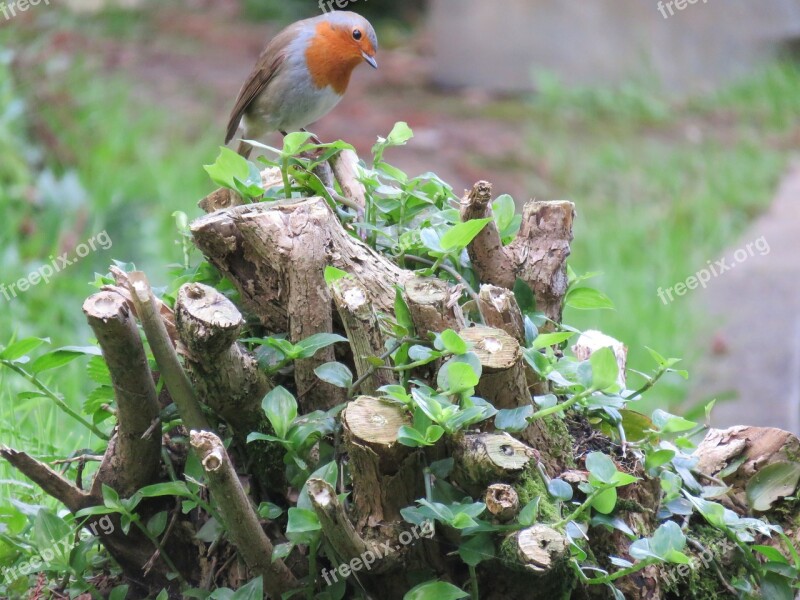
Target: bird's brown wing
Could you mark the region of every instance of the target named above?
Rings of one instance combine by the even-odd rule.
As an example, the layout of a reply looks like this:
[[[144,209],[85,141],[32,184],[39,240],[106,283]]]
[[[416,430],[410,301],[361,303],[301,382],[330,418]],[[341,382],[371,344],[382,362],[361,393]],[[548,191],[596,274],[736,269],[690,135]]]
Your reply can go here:
[[[234,136],[244,113],[253,101],[267,86],[277,73],[286,58],[287,45],[294,39],[296,32],[294,26],[284,30],[271,40],[262,53],[255,67],[240,90],[237,100],[229,118],[225,143],[227,144]]]

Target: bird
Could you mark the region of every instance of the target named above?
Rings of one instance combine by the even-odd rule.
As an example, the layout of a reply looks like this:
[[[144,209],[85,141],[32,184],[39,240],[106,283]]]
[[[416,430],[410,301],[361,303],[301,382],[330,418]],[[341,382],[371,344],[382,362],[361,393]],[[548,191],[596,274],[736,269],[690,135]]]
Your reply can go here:
[[[374,29],[368,20],[356,13],[348,11],[333,11],[319,16],[295,22],[284,29],[269,41],[240,91],[229,118],[225,143],[232,141],[241,122],[244,126],[245,139],[261,139],[269,133],[277,131],[286,136],[288,132],[301,131],[331,111],[341,100],[347,89],[354,69],[364,62],[377,69],[378,40]],[[237,151],[247,159],[253,147],[242,140]]]

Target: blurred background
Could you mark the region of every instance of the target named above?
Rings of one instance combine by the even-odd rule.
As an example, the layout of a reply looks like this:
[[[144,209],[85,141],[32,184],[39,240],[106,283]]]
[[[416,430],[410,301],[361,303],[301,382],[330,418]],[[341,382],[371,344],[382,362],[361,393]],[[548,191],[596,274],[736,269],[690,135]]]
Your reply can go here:
[[[528,199],[573,199],[578,209],[571,265],[578,273],[599,272],[592,284],[614,300],[615,311],[567,311],[564,321],[578,328],[598,328],[628,344],[632,369],[651,371],[646,345],[666,356],[682,357],[691,377],[664,380],[641,410],[665,409],[702,418],[704,404],[717,398],[713,423],[771,425],[800,431],[800,260],[800,173],[795,165],[800,145],[800,0],[593,0],[505,0],[501,3],[472,0],[353,0],[348,7],[372,19],[381,41],[380,70],[360,69],[343,104],[312,128],[323,140],[346,139],[366,158],[378,135],[386,135],[396,121],[407,121],[417,135],[406,148],[393,149],[387,159],[412,174],[435,171],[460,193],[478,179],[492,180],[496,194],[511,193],[520,207]],[[7,2],[0,9],[0,282],[8,285],[105,230],[114,245],[95,252],[14,298],[0,295],[0,343],[30,335],[50,338],[53,347],[88,344],[92,338],[80,309],[96,273],[106,273],[112,260],[136,264],[161,286],[170,280],[170,267],[184,262],[183,236],[173,212],[199,217],[196,202],[214,189],[201,166],[214,161],[235,95],[266,41],[286,23],[320,13],[318,2],[293,0],[42,0]],[[43,398],[30,396],[28,383],[4,368],[0,373],[0,442],[27,450],[46,460],[98,442]],[[78,410],[92,388],[83,359],[51,378],[50,386]],[[35,493],[0,463],[0,500]],[[733,266],[696,290],[674,287],[722,259]],[[658,290],[674,289],[673,300],[663,301]]]

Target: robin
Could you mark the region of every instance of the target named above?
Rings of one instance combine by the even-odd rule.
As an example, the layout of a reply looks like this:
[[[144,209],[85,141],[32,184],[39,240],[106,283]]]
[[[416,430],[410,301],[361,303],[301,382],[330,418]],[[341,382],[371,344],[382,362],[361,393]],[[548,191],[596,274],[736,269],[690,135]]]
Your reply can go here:
[[[375,57],[378,47],[377,37],[371,24],[363,17],[353,12],[337,11],[299,21],[285,28],[267,44],[255,67],[242,87],[228,122],[226,144],[233,138],[241,121],[244,120],[245,138],[258,140],[271,132],[278,131],[285,136],[289,131],[305,131],[305,127],[327,114],[340,102],[348,86],[353,70],[364,61],[374,68],[378,67]],[[237,152],[247,158],[253,147],[241,141]]]

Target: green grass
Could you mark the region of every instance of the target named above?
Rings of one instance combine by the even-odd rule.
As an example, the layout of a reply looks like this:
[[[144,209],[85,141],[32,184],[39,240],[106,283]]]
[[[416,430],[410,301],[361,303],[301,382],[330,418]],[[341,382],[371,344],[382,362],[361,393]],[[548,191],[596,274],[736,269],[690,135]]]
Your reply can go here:
[[[535,154],[546,164],[545,175],[533,178],[529,186],[540,197],[573,199],[578,207],[571,265],[579,272],[603,272],[592,284],[606,292],[616,304],[615,312],[583,313],[568,310],[564,318],[579,328],[598,328],[628,344],[632,368],[649,369],[652,365],[643,347],[650,346],[669,356],[683,357],[689,371],[704,349],[711,326],[688,295],[666,306],[657,298],[658,287],[669,288],[706,266],[707,261],[719,258],[755,216],[768,207],[787,162],[792,135],[797,135],[800,112],[800,72],[795,65],[777,65],[714,96],[677,103],[667,102],[653,90],[631,84],[618,89],[565,90],[551,79],[545,79],[532,108],[530,140]],[[662,384],[648,401],[679,407],[686,397],[687,383],[675,377]]]
[[[50,337],[53,347],[90,344],[92,334],[81,313],[82,301],[95,290],[89,284],[96,272],[105,273],[114,258],[133,263],[150,273],[154,285],[165,285],[169,279],[166,266],[183,261],[172,213],[179,210],[196,215],[196,202],[213,188],[201,166],[214,158],[218,141],[214,131],[192,129],[191,124],[131,99],[130,86],[111,76],[99,80],[89,68],[74,65],[60,75],[56,86],[64,103],[40,112],[51,131],[58,133],[59,147],[68,148],[74,160],[66,165],[26,138],[28,108],[22,98],[33,98],[32,90],[13,81],[7,64],[0,66],[0,149],[5,157],[0,168],[0,201],[5,215],[0,224],[0,247],[4,256],[1,283],[12,283],[47,262],[49,256],[69,251],[72,257],[76,245],[105,230],[113,243],[111,249],[94,252],[55,276],[48,284],[41,283],[9,302],[0,295],[0,345],[24,336]],[[25,450],[45,460],[62,456],[78,448],[99,448],[103,446],[81,426],[43,399],[20,400],[16,394],[32,388],[18,376],[4,369],[0,371],[0,439],[4,444]],[[85,359],[44,378],[74,408],[79,410],[92,386],[84,374]],[[10,497],[25,501],[50,503],[37,491],[13,482],[21,477],[2,460],[0,464],[0,507],[7,506]]]

